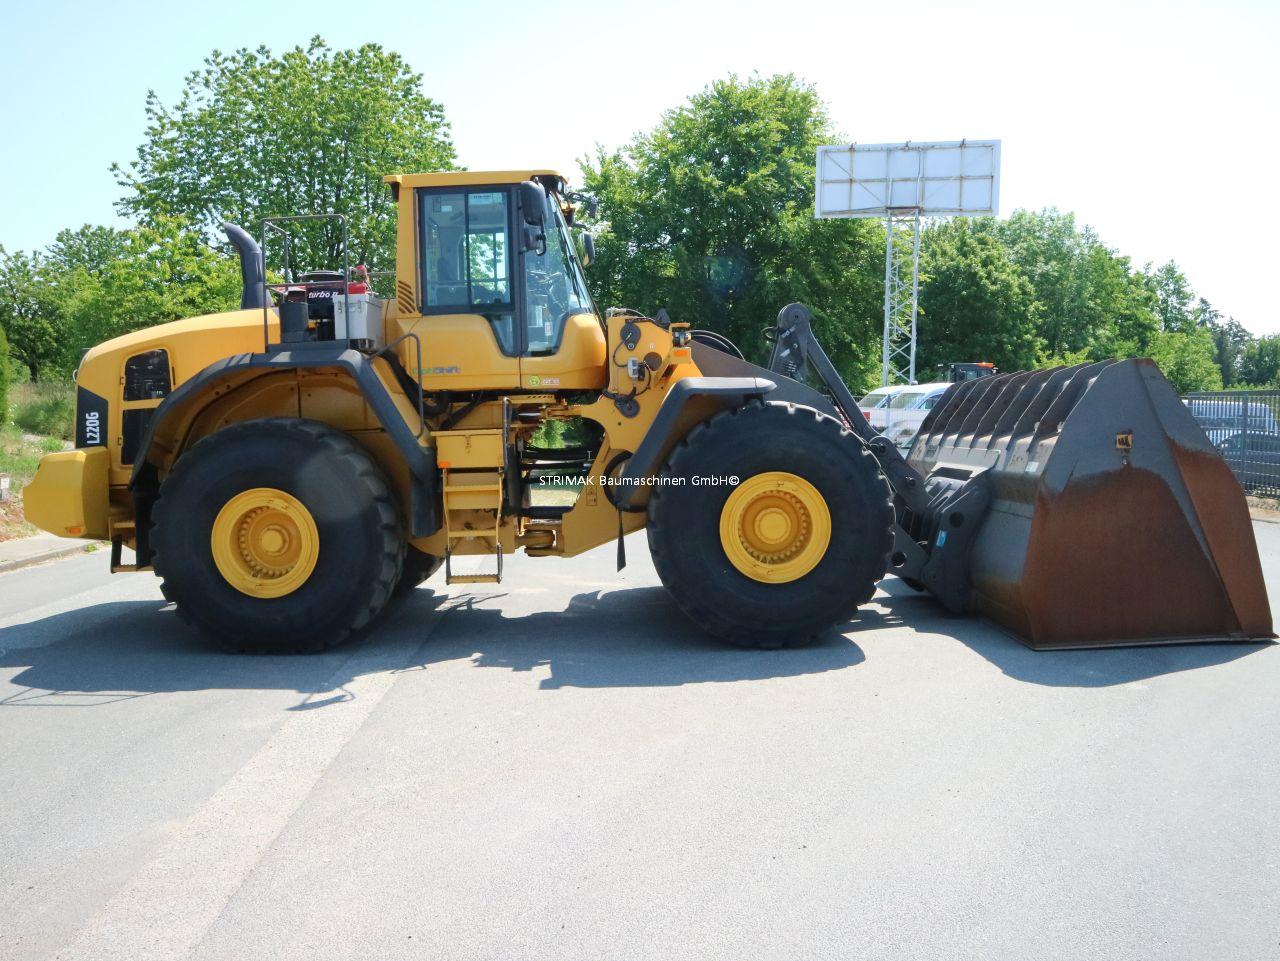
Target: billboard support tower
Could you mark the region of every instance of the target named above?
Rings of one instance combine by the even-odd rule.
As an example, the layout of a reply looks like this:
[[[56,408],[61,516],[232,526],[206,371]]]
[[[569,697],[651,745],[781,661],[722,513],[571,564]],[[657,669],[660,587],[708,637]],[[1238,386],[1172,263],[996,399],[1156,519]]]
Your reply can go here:
[[[886,219],[886,247],[884,325],[882,344],[882,385],[903,381],[909,384],[915,384],[921,219],[917,209],[909,212],[890,211]]]
[[[818,147],[815,216],[819,218],[882,218],[886,225],[884,321],[881,364],[883,386],[898,381],[915,384],[921,222],[923,217],[995,216],[998,211],[1000,140],[824,146]]]

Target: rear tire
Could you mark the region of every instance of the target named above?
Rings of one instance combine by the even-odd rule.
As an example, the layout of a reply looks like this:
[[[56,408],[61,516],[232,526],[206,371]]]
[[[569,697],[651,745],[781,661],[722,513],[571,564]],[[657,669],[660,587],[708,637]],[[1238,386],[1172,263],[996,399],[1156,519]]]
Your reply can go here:
[[[890,490],[874,459],[838,421],[806,406],[759,402],[721,413],[693,430],[676,448],[650,498],[647,532],[651,553],[660,578],[682,610],[708,632],[740,646],[773,648],[810,642],[851,617],[872,595],[885,573],[891,548],[893,515]],[[723,538],[721,520],[736,486],[695,485],[695,478],[736,476],[741,486],[762,473],[799,478],[798,490],[817,491],[815,518],[825,510],[829,517],[830,541],[811,568],[799,576],[777,567],[788,580],[769,584],[743,573]]]
[[[321,423],[289,418],[274,418],[238,423],[201,440],[181,456],[161,486],[153,514],[153,564],[167,599],[177,604],[179,614],[232,651],[254,653],[309,653],[333,646],[370,623],[384,607],[401,575],[404,547],[396,505],[384,476],[369,456],[342,433]],[[281,492],[314,522],[314,565],[301,583],[280,597],[255,589],[252,577],[238,576],[226,565],[238,562],[232,549],[216,557],[213,542],[221,511],[247,492],[262,490]]]
[[[395,597],[402,597],[407,595],[432,576],[443,565],[443,558],[423,552],[411,546],[406,546],[401,576],[394,591]]]

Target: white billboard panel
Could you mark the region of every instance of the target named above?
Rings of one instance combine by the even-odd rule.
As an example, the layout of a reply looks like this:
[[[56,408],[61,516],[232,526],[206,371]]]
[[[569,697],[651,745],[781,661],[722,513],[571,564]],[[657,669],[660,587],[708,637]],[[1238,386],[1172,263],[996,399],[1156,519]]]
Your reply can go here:
[[[818,218],[883,217],[894,214],[917,212],[922,216],[977,216],[998,214],[1000,140],[825,146],[818,147],[815,214]]]

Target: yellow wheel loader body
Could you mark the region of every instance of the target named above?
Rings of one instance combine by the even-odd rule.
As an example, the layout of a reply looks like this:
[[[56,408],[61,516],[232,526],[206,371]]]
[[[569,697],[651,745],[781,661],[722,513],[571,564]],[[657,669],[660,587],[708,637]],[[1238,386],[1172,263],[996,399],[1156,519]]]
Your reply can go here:
[[[395,278],[385,298],[371,297],[347,278],[325,299],[312,297],[318,285],[285,261],[268,282],[262,248],[243,229],[227,225],[245,276],[241,309],[140,330],[89,350],[77,374],[76,450],[47,456],[24,496],[28,518],[53,534],[110,539],[113,570],[155,569],[198,624],[234,623],[251,650],[309,650],[336,642],[369,621],[388,600],[440,566],[451,584],[500,580],[505,555],[570,556],[616,541],[622,566],[622,536],[647,527],[659,574],[697,623],[731,641],[768,646],[802,642],[840,624],[890,570],[956,611],[984,612],[1035,648],[1271,637],[1270,614],[1243,496],[1227,468],[1152,363],[1132,361],[990,377],[956,384],[928,416],[908,458],[869,427],[812,334],[807,310],[794,304],[778,314],[768,366],[749,364],[725,340],[665,317],[596,308],[586,288],[575,210],[582,201],[553,170],[390,175],[398,216]],[[455,563],[468,555],[491,559],[484,571],[463,570]],[[336,567],[345,549],[362,576],[344,578]],[[560,483],[559,504],[542,498],[547,478]],[[308,610],[328,611],[308,642]],[[287,229],[288,219],[264,224],[263,236]],[[575,441],[547,447],[546,438],[567,432]]]

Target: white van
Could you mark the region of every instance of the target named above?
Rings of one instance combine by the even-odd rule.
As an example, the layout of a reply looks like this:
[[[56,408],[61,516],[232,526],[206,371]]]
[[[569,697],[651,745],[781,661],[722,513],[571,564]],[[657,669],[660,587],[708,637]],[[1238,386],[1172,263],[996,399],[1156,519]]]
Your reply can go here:
[[[952,384],[944,382],[914,385],[904,389],[893,396],[884,412],[885,425],[880,431],[900,448],[909,448],[926,416]]]
[[[1261,401],[1246,401],[1244,396],[1237,398],[1226,394],[1209,397],[1193,397],[1184,399],[1184,403],[1205,432],[1211,442],[1218,445],[1241,432],[1280,434],[1280,422],[1271,406]]]
[[[905,390],[912,389],[907,385],[891,385],[871,391],[858,401],[858,405],[871,425],[878,431],[883,432],[886,423],[885,416],[886,410],[893,397]]]

